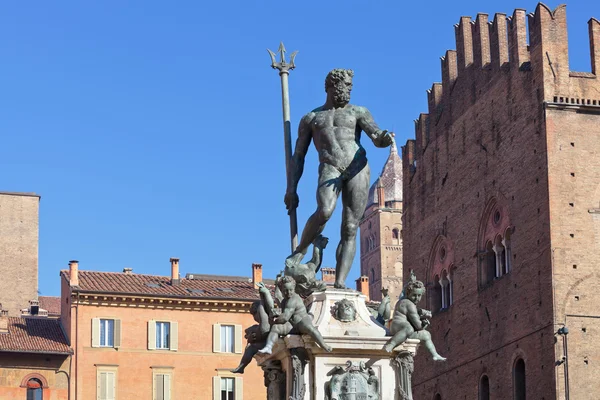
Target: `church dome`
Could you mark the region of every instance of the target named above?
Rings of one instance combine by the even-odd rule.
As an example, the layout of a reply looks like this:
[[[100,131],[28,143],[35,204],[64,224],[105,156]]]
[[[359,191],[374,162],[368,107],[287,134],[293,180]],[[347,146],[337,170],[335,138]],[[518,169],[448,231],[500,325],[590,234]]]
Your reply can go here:
[[[367,207],[378,203],[378,198],[377,187],[380,182],[384,189],[385,201],[402,201],[402,160],[398,154],[395,141],[394,141],[390,147],[390,154],[385,164],[379,177],[370,188],[369,193]]]

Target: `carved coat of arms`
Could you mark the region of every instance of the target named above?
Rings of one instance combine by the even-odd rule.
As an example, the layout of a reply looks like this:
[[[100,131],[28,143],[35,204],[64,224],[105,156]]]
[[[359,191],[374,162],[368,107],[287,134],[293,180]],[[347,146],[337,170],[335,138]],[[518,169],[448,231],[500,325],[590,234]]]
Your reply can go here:
[[[338,366],[331,371],[326,375],[331,376],[330,381],[326,383],[326,400],[379,400],[379,381],[372,368],[367,368],[364,362],[359,363],[348,361],[344,367]]]

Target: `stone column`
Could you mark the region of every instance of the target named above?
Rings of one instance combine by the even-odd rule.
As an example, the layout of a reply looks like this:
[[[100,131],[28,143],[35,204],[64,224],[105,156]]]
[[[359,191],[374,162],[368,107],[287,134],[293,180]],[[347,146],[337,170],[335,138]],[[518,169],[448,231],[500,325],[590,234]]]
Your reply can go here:
[[[403,350],[393,359],[396,372],[398,395],[399,400],[413,400],[412,393],[412,381],[411,377],[414,370],[414,362],[413,355],[410,351]]]
[[[267,389],[267,400],[280,400],[286,398],[286,376],[279,361],[272,361],[262,367],[264,374],[264,383]]]

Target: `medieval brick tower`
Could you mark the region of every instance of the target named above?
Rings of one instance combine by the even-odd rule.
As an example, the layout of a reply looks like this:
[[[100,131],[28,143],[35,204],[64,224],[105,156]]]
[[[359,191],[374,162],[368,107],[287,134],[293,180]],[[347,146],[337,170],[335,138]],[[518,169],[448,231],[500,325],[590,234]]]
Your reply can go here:
[[[397,152],[395,142],[390,148],[390,154],[377,181],[371,186],[366,210],[360,224],[361,253],[360,257],[361,267],[361,276],[369,277],[369,293],[372,300],[381,301],[381,288],[387,288],[392,299],[397,299],[402,290],[402,243],[401,236],[402,224],[401,220],[402,212],[402,161]]]
[[[10,316],[20,316],[22,308],[27,308],[29,300],[38,299],[38,247],[39,225],[39,196],[31,193],[20,193],[0,192],[0,301],[3,310],[8,310]]]
[[[415,361],[414,396],[418,399],[565,399],[567,391],[572,399],[597,398],[600,391],[600,238],[600,23],[595,18],[589,21],[592,73],[570,71],[569,64],[565,5],[552,10],[540,3],[531,15],[518,8],[511,17],[497,13],[490,24],[486,14],[479,14],[475,20],[462,16],[456,26],[457,49],[448,51],[442,59],[442,83],[434,83],[428,94],[429,114],[421,114],[416,124],[416,140],[409,140],[403,150],[403,225],[404,265],[415,269],[417,278],[427,283],[427,302],[421,306],[433,310],[431,333],[440,353],[449,358],[446,363],[433,363],[424,349]]]

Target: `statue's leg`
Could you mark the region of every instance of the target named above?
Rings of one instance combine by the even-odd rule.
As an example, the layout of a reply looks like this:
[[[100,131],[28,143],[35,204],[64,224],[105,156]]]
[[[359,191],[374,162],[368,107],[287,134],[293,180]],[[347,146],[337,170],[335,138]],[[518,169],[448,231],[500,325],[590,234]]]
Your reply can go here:
[[[414,334],[410,336],[420,340],[425,347],[431,354],[434,361],[444,361],[447,359],[439,355],[431,338],[431,333],[425,330],[421,330],[414,333]]]
[[[392,336],[388,341],[384,347],[384,351],[390,352],[397,346],[402,343],[406,340],[409,334],[409,332],[405,329],[401,329]]]
[[[308,248],[323,230],[327,221],[329,220],[334,211],[339,194],[340,182],[340,172],[335,168],[328,164],[322,164],[319,168],[319,178],[317,192],[317,209],[308,220],[304,228],[300,242],[295,252],[290,257],[294,263],[300,263],[306,253]]]
[[[279,333],[277,327],[277,326],[273,327],[267,338],[267,339],[265,346],[261,349],[257,351],[261,353],[271,354],[273,346],[279,337]]]
[[[254,344],[248,344],[248,345],[245,350],[239,365],[235,369],[230,372],[234,373],[238,373],[243,374],[244,372],[245,367],[251,362],[254,355],[258,352],[259,348]]]
[[[312,320],[308,317],[304,317],[297,325],[298,330],[303,334],[307,334],[311,336],[321,348],[328,352],[332,352],[332,349],[324,340],[322,336],[318,330],[312,325]]]
[[[343,206],[341,232],[341,239],[336,252],[336,276],[335,287],[344,288],[346,278],[350,271],[356,252],[356,237],[361,217],[363,216],[368,198],[370,175],[370,170],[367,164],[353,177],[346,182],[342,194],[342,202]]]

